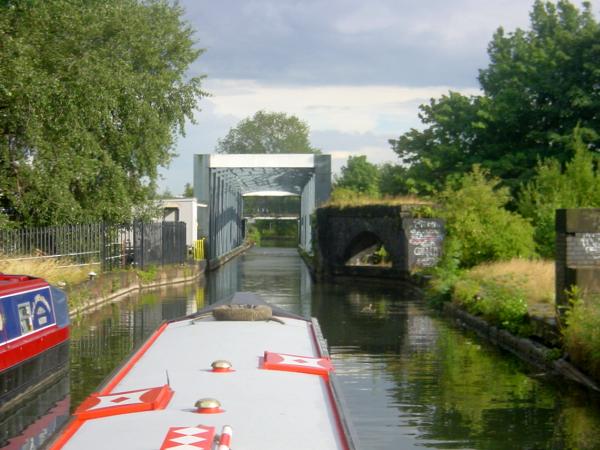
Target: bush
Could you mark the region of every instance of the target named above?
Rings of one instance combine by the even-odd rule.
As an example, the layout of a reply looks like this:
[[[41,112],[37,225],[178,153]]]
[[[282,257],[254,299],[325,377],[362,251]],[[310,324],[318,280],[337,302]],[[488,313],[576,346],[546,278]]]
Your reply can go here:
[[[460,266],[467,268],[489,261],[508,260],[515,257],[531,257],[535,255],[535,246],[533,238],[533,229],[529,222],[517,214],[509,211],[504,208],[510,198],[508,188],[499,187],[500,180],[489,176],[488,172],[475,165],[472,171],[453,181],[448,182],[444,190],[439,194],[438,202],[442,207],[442,215],[446,222],[446,230],[449,238],[455,240],[460,248]]]
[[[553,257],[555,252],[555,210],[561,208],[594,207],[600,207],[600,174],[597,167],[599,158],[586,148],[581,136],[581,132],[577,128],[574,132],[572,146],[574,155],[563,171],[558,160],[549,159],[538,164],[534,178],[523,188],[518,201],[518,209],[523,216],[531,219],[535,229],[535,239],[538,251],[543,257]]]
[[[564,344],[565,348],[571,359],[577,366],[582,368],[597,380],[600,380],[600,306],[597,299],[587,299],[587,303],[581,300],[575,301],[572,307],[567,313],[566,321],[567,327],[563,330]]]
[[[444,242],[444,246],[441,259],[435,267],[425,270],[424,274],[432,276],[428,284],[427,293],[428,302],[432,307],[441,308],[443,302],[452,300],[452,293],[455,285],[460,278],[461,272],[460,267],[460,251],[459,242],[448,237]]]
[[[479,313],[492,323],[508,330],[513,333],[518,334],[521,328],[525,323],[527,319],[527,304],[523,290],[518,287],[489,281],[482,284],[483,291],[480,301],[475,303],[475,311]]]
[[[489,323],[506,329],[512,333],[519,334],[527,322],[527,303],[524,291],[519,285],[511,284],[511,280],[499,278],[491,279],[482,279],[470,273],[465,273],[454,285],[452,296],[452,300],[472,314],[483,316]]]
[[[247,239],[255,245],[260,247],[261,239],[261,234],[257,227],[253,226],[250,226],[247,233]]]

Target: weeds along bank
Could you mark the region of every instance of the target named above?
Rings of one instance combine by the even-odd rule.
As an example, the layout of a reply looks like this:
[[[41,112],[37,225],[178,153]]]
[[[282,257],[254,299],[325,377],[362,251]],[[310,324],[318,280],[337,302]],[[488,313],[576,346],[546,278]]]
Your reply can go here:
[[[570,290],[570,308],[558,317],[555,304],[555,260],[541,259],[540,254],[548,254],[549,246],[546,240],[555,238],[547,230],[549,219],[545,217],[541,223],[531,222],[506,206],[513,200],[507,188],[501,187],[499,180],[490,177],[482,170],[475,168],[472,172],[451,183],[438,195],[438,202],[442,207],[440,213],[446,221],[446,237],[444,255],[439,265],[428,273],[431,278],[427,294],[432,305],[440,307],[449,302],[475,316],[482,318],[489,324],[506,330],[514,335],[544,342],[552,348],[549,357],[569,361],[595,380],[600,382],[600,299],[585,297],[575,287]],[[536,226],[544,227],[544,233],[540,233]]]
[[[69,307],[71,315],[79,314],[125,295],[136,290],[170,284],[180,283],[195,280],[204,273],[204,264],[197,262],[184,265],[156,266],[150,266],[144,270],[137,269],[119,270],[96,274],[93,266],[80,266],[70,265],[69,261],[52,259],[34,259],[8,260],[0,258],[0,272],[15,274],[25,274],[46,279],[49,283],[63,288],[68,293]]]

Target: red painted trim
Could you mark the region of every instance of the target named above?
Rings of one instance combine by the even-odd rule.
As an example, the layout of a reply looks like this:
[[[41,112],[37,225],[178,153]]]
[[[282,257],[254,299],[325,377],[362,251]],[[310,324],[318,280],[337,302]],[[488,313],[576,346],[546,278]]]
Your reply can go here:
[[[321,377],[326,386],[330,404],[335,418],[336,426],[338,433],[342,442],[341,443],[344,450],[349,450],[350,448],[348,439],[341,418],[341,413],[339,410],[338,404],[335,398],[330,377]],[[322,351],[312,322],[310,325],[311,334],[319,355],[321,358],[323,355]]]
[[[82,425],[85,422],[76,418],[71,421],[52,444],[48,450],[61,450],[64,446],[78,430]]]
[[[203,425],[199,425],[194,427],[170,427],[166,435],[160,448],[160,450],[166,450],[178,448],[182,445],[180,441],[183,435],[179,433],[180,430],[185,429],[185,435],[187,436],[200,438],[200,441],[185,447],[190,448],[195,448],[199,450],[209,450],[213,449],[213,443],[215,439],[215,428]],[[194,429],[198,430],[194,433],[191,429]]]
[[[49,287],[49,284],[44,280],[40,278],[28,277],[30,276],[12,275],[0,274],[0,297],[2,297],[36,289]]]
[[[69,416],[70,397],[68,396],[61,400],[49,411],[22,431],[21,434],[8,440],[8,445],[5,450],[13,450],[27,448],[25,445],[31,439],[36,439],[43,433],[47,434],[48,432],[47,428],[60,416]]]
[[[28,334],[19,339],[10,342],[0,347],[0,372],[24,362],[65,341],[69,338],[69,327],[59,327],[54,325],[38,332]]]
[[[333,371],[333,367],[329,358],[287,354],[265,351],[263,359],[263,369],[302,373],[328,377],[330,371]]]
[[[99,395],[104,395],[109,394],[116,385],[118,385],[127,374],[135,365],[144,354],[153,344],[167,327],[169,323],[165,321],[150,337],[136,352],[129,360],[110,381],[106,386],[99,391]]]
[[[349,450],[349,445],[344,426],[343,426],[340,413],[330,381],[323,379],[326,385],[330,403],[331,403],[333,412],[335,417],[336,425],[339,434],[342,441],[342,445],[345,450]]]
[[[79,419],[84,420],[106,417],[116,415],[163,409],[167,406],[174,393],[167,384],[159,387],[108,394],[112,397],[121,395],[126,397],[130,394],[147,391],[139,398],[140,402],[121,405],[117,403],[113,405],[94,409],[97,405],[101,403],[104,395],[96,394],[92,394],[78,407],[74,413]]]
[[[220,414],[225,412],[226,411],[218,407],[216,408],[198,408],[196,411],[196,413],[201,414]]]
[[[168,322],[164,322],[134,354],[130,359],[119,371],[104,388],[100,389],[99,395],[108,395],[114,387],[122,380],[144,354],[152,345],[169,324]],[[75,434],[85,421],[85,420],[74,419],[64,430],[58,437],[56,441],[49,447],[49,450],[60,450],[71,438]],[[170,400],[171,396],[167,398]]]
[[[231,443],[232,437],[232,428],[228,425],[224,425],[226,426],[223,426],[221,434],[219,440],[218,450],[230,450]]]
[[[213,368],[211,371],[211,372],[216,373],[231,373],[236,371],[230,368]]]

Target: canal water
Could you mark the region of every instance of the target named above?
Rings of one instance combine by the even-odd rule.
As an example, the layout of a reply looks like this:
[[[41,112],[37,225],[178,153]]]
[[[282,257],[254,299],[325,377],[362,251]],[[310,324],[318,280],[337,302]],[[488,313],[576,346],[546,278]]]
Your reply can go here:
[[[317,316],[329,345],[351,418],[363,449],[404,450],[422,448],[445,449],[600,449],[600,398],[578,387],[547,376],[453,325],[429,310],[413,288],[362,284],[355,280],[334,284],[313,284],[304,264],[294,249],[257,248],[232,261],[196,285],[176,286],[145,293],[105,307],[74,321],[71,346],[70,399],[72,409],[101,383],[112,370],[164,320],[191,313],[237,291],[252,291],[262,294],[268,301],[299,314]]]

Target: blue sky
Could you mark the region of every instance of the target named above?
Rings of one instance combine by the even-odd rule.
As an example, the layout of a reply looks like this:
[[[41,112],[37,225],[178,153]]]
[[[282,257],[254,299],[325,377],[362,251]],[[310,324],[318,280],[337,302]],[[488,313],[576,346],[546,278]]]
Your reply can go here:
[[[529,15],[533,1],[523,0],[369,0],[223,0],[219,2],[204,0],[180,0],[186,19],[196,31],[197,46],[206,50],[190,69],[190,75],[206,75],[203,87],[212,97],[202,99],[195,115],[197,124],[187,124],[185,137],[178,140],[176,150],[179,155],[162,171],[161,190],[167,188],[174,194],[182,194],[184,183],[193,181],[192,157],[195,153],[211,153],[216,144],[236,123],[262,109],[296,115],[310,126],[312,144],[332,156],[332,167],[336,173],[351,155],[365,154],[372,163],[397,162],[387,141],[413,128],[421,128],[417,106],[452,90],[472,95],[480,92],[477,80],[478,70],[488,64],[486,48],[499,25],[508,31],[528,27]],[[594,13],[600,12],[600,0],[593,0]]]

